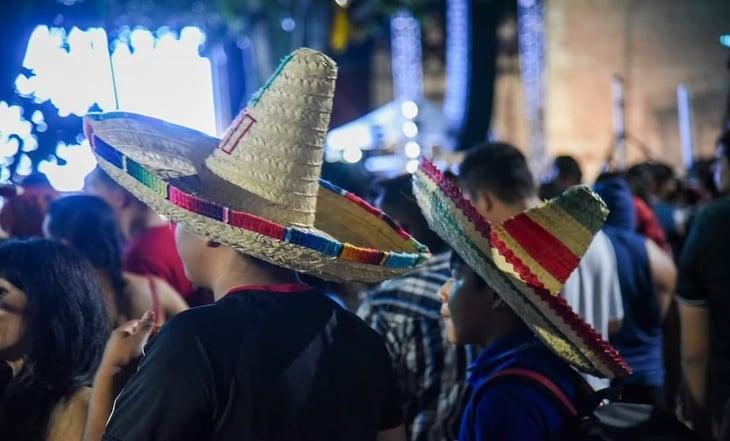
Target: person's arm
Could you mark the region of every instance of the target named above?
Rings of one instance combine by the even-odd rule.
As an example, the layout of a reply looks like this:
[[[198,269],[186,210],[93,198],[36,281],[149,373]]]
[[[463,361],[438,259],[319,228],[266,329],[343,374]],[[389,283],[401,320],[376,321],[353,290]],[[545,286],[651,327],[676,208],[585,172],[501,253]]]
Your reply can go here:
[[[91,388],[83,387],[69,398],[69,400],[53,413],[51,420],[47,438],[46,441],[81,441],[84,430],[84,426],[87,416],[87,412]]]
[[[105,441],[135,441],[208,439],[214,404],[211,385],[214,381],[213,368],[207,354],[201,331],[207,324],[192,309],[164,325],[146,349],[146,353],[136,374],[131,378],[117,398],[103,437]]]
[[[690,393],[696,405],[703,407],[706,405],[708,364],[709,356],[709,315],[706,305],[693,305],[679,302],[679,312],[681,331],[680,337],[682,367],[685,380]]]
[[[160,297],[161,307],[166,321],[180,313],[190,308],[180,294],[170,285],[166,282],[160,279],[154,281],[158,288],[158,292]]]
[[[677,285],[677,299],[679,316],[680,334],[681,361],[684,380],[694,405],[701,415],[707,404],[707,377],[709,350],[709,322],[708,293],[706,277],[708,249],[713,245],[713,237],[714,225],[708,224],[705,216],[699,215],[691,229],[683,248],[679,266],[680,270]],[[710,257],[715,254],[710,252]]]
[[[674,297],[677,277],[677,272],[676,267],[670,256],[652,240],[648,239],[646,241],[647,252],[656,296],[662,318],[664,318]]]
[[[406,433],[403,425],[390,429],[378,432],[377,437],[377,441],[406,441]]]
[[[609,240],[606,240],[607,245],[611,251],[610,256],[610,268],[604,269],[610,278],[608,285],[608,299],[609,317],[608,328],[609,336],[618,333],[623,324],[624,313],[623,302],[619,278],[615,252]]]
[[[90,395],[88,410],[84,432],[83,441],[101,441],[107,421],[111,413],[114,400],[133,373],[142,354],[145,345],[154,328],[154,318],[150,313],[146,313],[141,319],[129,321],[115,330],[110,337],[106,347],[102,361],[95,377],[93,388]]]

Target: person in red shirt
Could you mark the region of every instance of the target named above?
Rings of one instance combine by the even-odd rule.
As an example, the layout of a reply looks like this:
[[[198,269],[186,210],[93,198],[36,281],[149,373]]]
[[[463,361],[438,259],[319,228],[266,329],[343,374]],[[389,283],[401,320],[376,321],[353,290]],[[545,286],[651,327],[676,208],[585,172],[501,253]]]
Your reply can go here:
[[[125,271],[137,274],[156,276],[166,281],[179,292],[191,307],[212,302],[208,291],[196,289],[187,277],[175,244],[174,229],[168,220],[158,215],[150,208],[122,187],[115,183],[107,173],[97,166],[88,176],[85,183],[86,192],[98,196],[113,208],[127,243],[123,252],[123,267]]]

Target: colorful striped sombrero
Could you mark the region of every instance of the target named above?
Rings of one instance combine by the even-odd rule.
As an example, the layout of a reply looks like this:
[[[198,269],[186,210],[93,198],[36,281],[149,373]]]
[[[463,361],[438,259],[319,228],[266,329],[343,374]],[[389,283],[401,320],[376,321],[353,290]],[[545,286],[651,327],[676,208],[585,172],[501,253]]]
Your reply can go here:
[[[432,163],[423,159],[414,176],[414,193],[431,228],[447,241],[469,266],[496,291],[550,349],[583,372],[602,377],[612,378],[629,374],[630,368],[617,351],[570,308],[563,298],[558,295],[565,281],[575,268],[590,244],[595,233],[601,228],[607,213],[605,205],[588,187],[577,187],[535,208],[520,214],[496,226],[490,225],[464,197],[457,185],[446,178]]]
[[[320,179],[324,141],[329,124],[336,77],[336,65],[328,56],[304,47],[286,57],[275,73],[234,121],[222,140],[182,127],[142,115],[120,112],[87,115],[85,129],[100,167],[122,186],[159,213],[185,225],[194,232],[271,263],[333,281],[378,282],[398,275],[419,265],[429,257],[427,248],[412,238],[383,213],[352,194]]]

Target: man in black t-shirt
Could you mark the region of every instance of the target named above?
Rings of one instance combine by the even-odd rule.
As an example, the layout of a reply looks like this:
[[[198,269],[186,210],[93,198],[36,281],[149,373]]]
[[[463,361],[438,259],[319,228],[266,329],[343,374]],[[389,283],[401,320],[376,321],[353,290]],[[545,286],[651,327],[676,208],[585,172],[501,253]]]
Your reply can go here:
[[[686,240],[680,262],[677,292],[681,325],[682,358],[683,374],[697,414],[701,414],[706,410],[710,412],[717,433],[721,424],[725,405],[730,399],[730,266],[730,193],[730,131],[718,141],[715,169],[715,182],[719,192],[723,195],[700,212],[694,222]]]
[[[327,280],[377,282],[413,269],[428,257],[428,251],[383,214],[354,196],[318,179],[336,74],[334,63],[322,53],[302,48],[285,58],[281,66],[233,123],[222,141],[140,115],[117,113],[89,116],[85,126],[101,168],[137,197],[177,223],[175,240],[188,277],[197,285],[213,290],[216,304],[188,310],[167,323],[151,343],[137,373],[124,385],[105,428],[111,402],[151,328],[151,314],[114,332],[95,382],[85,439],[115,441],[241,440],[292,441],[400,441],[405,439],[397,388],[388,353],[380,337],[359,319],[330,300],[325,294],[299,282],[296,272],[308,272]]]

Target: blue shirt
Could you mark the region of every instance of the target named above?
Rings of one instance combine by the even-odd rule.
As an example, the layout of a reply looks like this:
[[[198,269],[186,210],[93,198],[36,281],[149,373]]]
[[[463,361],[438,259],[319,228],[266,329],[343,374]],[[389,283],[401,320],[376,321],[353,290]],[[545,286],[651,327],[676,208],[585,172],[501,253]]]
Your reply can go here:
[[[542,374],[553,382],[575,403],[577,397],[580,378],[577,372],[543,345],[532,332],[526,330],[497,341],[485,348],[471,366],[468,382],[474,392],[466,407],[462,421],[459,439],[465,441],[497,440],[501,441],[518,440],[546,440],[557,439],[570,417],[559,402],[540,386],[522,378],[503,377],[499,381],[480,388],[494,375],[507,368],[526,368]]]
[[[610,178],[596,184],[595,190],[607,205],[610,211],[603,228],[604,233],[609,237],[616,255],[618,274],[624,309],[624,318],[620,331],[609,339],[633,369],[633,374],[618,381],[621,384],[634,384],[657,387],[664,385],[663,334],[663,321],[659,304],[656,298],[646,243],[647,239],[634,231],[636,220],[636,212],[629,186],[625,181],[619,178]]]

